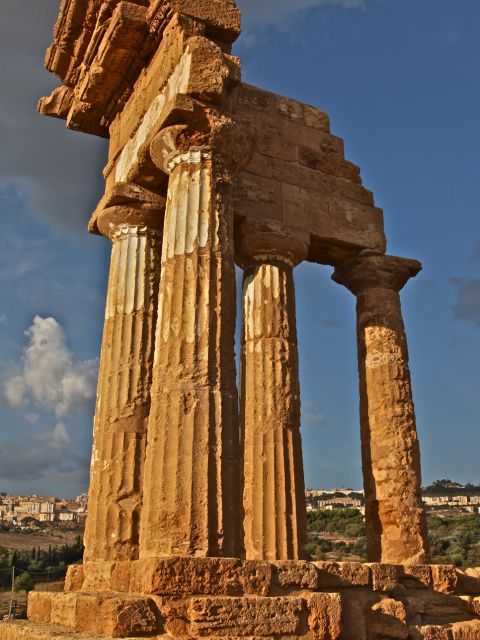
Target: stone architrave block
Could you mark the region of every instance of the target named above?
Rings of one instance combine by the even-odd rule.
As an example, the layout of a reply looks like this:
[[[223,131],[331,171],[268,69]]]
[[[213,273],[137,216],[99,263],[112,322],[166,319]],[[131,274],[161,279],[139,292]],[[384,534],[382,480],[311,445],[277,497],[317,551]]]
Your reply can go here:
[[[98,594],[79,593],[77,596],[77,601],[75,619],[75,629],[82,632],[95,634],[96,633],[102,633],[105,627],[110,624],[110,620],[106,618],[102,615],[102,606],[108,595]]]
[[[354,562],[315,562],[318,580],[318,589],[325,589],[343,587],[365,587],[369,585],[370,581],[370,567],[366,564]]]
[[[256,561],[241,561],[236,559],[172,557],[156,560],[142,561],[135,563],[132,572],[135,577],[135,583],[141,581],[141,592],[166,596],[207,595],[253,595],[266,596],[269,592],[272,580],[272,565],[266,562]]]
[[[111,589],[116,592],[123,593],[131,592],[132,593],[138,592],[138,589],[131,588],[132,574],[134,563],[130,561],[121,561],[115,563],[111,575]]]
[[[50,593],[51,605],[51,611],[50,624],[75,629],[77,618],[77,604],[79,596],[77,593]]]
[[[52,605],[51,594],[49,593],[31,591],[28,597],[28,604],[27,611],[28,619],[34,621],[41,623],[50,623],[51,617]]]
[[[66,576],[64,590],[68,592],[69,591],[81,591],[83,586],[84,578],[84,569],[83,565],[69,565]]]
[[[171,637],[175,637],[190,636],[189,610],[190,606],[190,599],[186,598],[182,599],[156,596],[152,596],[159,610],[163,621],[164,631]]]
[[[344,583],[340,564],[336,562],[330,562],[321,561],[312,563],[316,566],[318,589],[332,589],[341,587]]]
[[[458,583],[456,589],[457,593],[473,595],[480,595],[480,579],[476,572],[472,571],[467,572],[468,570],[464,572],[464,571],[457,570]]]
[[[273,636],[302,635],[301,631],[305,616],[305,601],[299,597],[246,597],[242,598],[214,597],[206,598],[192,598],[190,602],[190,632],[192,636],[208,637],[249,636]]]
[[[424,607],[423,614],[425,621],[430,623],[443,622],[449,622],[453,620],[463,619],[469,615],[470,601],[458,596],[430,592],[425,594],[425,596],[418,596],[418,599],[422,601]]]
[[[415,597],[406,597],[403,601],[406,607],[407,615],[409,619],[414,618],[420,616],[424,613],[425,609],[425,602],[423,599]]]
[[[474,614],[475,615],[480,617],[480,596],[472,598],[470,605],[471,609],[471,610]]]
[[[451,636],[450,634],[449,627],[444,626],[432,625],[426,625],[424,626],[411,626],[409,629],[409,636],[411,640],[451,640]]]
[[[400,578],[402,584],[406,587],[412,589],[426,589],[432,587],[432,573],[430,565],[412,565],[410,566],[405,566],[403,570],[403,574]]]
[[[117,638],[151,634],[160,630],[162,625],[161,618],[157,605],[152,598],[114,595],[107,593],[81,593],[77,592],[61,593],[52,593],[32,592],[29,598],[29,619],[34,622],[52,624],[82,632]]]
[[[153,600],[149,598],[110,598],[105,600],[99,613],[101,621],[101,634],[115,638],[121,638],[150,635],[161,630],[161,622],[158,610]]]
[[[456,568],[452,565],[435,565],[431,566],[434,590],[441,593],[450,594],[455,593],[458,583],[458,576]]]
[[[283,589],[292,589],[290,588],[316,590],[318,587],[318,576],[315,564],[305,561],[285,561],[273,563],[274,570],[273,577],[274,583]]]
[[[451,626],[451,640],[480,640],[480,620],[472,620],[470,621],[461,622],[453,623]]]
[[[393,599],[387,598],[376,603],[372,606],[367,619],[367,632],[369,640],[382,640],[386,638],[405,640],[409,637],[409,632],[406,624],[407,620],[406,610],[402,602]]]
[[[387,593],[393,591],[398,584],[403,568],[401,565],[373,563],[368,565],[370,567],[372,578],[372,587],[374,591]]]
[[[174,11],[191,16],[206,23],[209,27],[213,34],[228,42],[232,42],[237,38],[240,33],[240,14],[235,4],[232,0],[209,0],[209,3],[202,0],[170,0],[171,7]],[[160,4],[164,0],[156,0],[156,4]]]
[[[342,601],[340,593],[315,593],[307,595],[307,602],[309,613],[308,620],[308,624],[313,640],[340,640],[343,628],[342,621]]]
[[[116,563],[108,561],[100,561],[98,562],[87,562],[84,566],[84,579],[82,589],[87,592],[100,592],[112,590],[112,574]]]

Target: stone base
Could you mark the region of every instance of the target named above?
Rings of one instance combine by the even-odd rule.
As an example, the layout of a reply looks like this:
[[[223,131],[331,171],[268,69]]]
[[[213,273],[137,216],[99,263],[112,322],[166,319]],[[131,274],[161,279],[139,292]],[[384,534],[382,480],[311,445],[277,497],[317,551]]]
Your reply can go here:
[[[112,563],[89,563],[69,568],[65,593],[33,592],[29,595],[28,612],[29,622],[0,622],[0,640],[46,640],[50,638],[78,640],[102,640],[106,638],[213,638],[217,639],[264,638],[319,640],[480,640],[480,573],[472,570],[468,575],[450,566],[430,566],[404,567],[400,565],[293,561],[272,563],[226,559],[174,558],[147,561]]]

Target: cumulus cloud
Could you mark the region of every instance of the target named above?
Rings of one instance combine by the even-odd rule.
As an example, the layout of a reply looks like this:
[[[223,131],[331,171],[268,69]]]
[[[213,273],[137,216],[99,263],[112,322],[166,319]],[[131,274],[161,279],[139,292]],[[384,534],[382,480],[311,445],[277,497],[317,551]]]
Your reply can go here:
[[[364,8],[366,0],[294,0],[261,0],[237,0],[237,5],[241,10],[244,18],[247,23],[273,24],[278,23],[290,15],[320,6],[335,6],[346,9]]]
[[[471,322],[480,328],[480,279],[475,279],[455,278],[451,280],[457,286],[457,300],[454,306],[454,314],[456,318],[464,321]]]
[[[59,422],[52,431],[47,431],[42,433],[38,435],[38,441],[46,444],[56,449],[62,449],[69,444],[71,439],[63,422]]]
[[[33,432],[30,434],[28,448],[14,440],[5,443],[0,450],[0,477],[12,480],[35,480],[56,473],[60,477],[84,472],[87,462],[69,449],[71,438],[66,425],[67,419],[80,409],[90,409],[95,395],[98,360],[76,361],[68,346],[64,329],[55,318],[35,316],[31,326],[25,333],[27,344],[23,351],[21,369],[19,374],[8,379],[3,383],[3,395],[11,408],[34,409],[23,413],[24,419],[32,425]],[[56,420],[53,428],[40,430],[42,422],[37,411],[51,413]]]
[[[26,386],[22,377],[23,376],[16,376],[9,379],[3,383],[3,391],[5,398],[10,406],[16,408],[22,407],[24,403],[26,390]]]
[[[97,360],[91,360],[76,362],[67,344],[64,330],[54,317],[44,318],[36,316],[31,327],[24,333],[28,339],[28,344],[23,353],[21,373],[7,380],[4,384],[4,396],[12,407],[21,407],[30,401],[37,406],[54,413],[57,418],[62,418],[75,408],[86,405],[94,398],[97,367]]]

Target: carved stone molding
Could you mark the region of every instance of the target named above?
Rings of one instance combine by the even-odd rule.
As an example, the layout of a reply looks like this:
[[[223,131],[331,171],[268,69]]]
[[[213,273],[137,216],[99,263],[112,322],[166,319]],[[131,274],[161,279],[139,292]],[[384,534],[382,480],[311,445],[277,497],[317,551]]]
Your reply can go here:
[[[309,245],[309,234],[302,230],[289,227],[273,221],[268,223],[257,223],[250,221],[243,221],[236,230],[235,239],[235,256],[237,264],[245,269],[258,262],[283,262],[293,268],[299,264],[307,257]]]
[[[422,269],[421,263],[415,260],[385,255],[370,251],[363,251],[357,256],[336,266],[332,279],[336,282],[345,286],[356,295],[367,289],[378,288],[391,289],[398,292],[403,288],[410,278],[415,277]]]

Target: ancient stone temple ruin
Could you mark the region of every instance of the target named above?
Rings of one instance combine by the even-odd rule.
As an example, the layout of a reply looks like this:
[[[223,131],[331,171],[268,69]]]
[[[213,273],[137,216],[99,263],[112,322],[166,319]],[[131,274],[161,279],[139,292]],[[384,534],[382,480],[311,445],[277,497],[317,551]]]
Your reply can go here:
[[[410,639],[476,640],[480,635],[480,573],[461,573],[451,566],[429,566],[425,517],[420,490],[420,459],[399,291],[422,269],[418,261],[387,255],[382,213],[361,181],[359,168],[345,159],[342,140],[331,133],[328,116],[320,110],[242,83],[239,59],[230,52],[240,32],[240,16],[233,0],[63,0],[45,65],[61,79],[61,86],[39,104],[40,113],[66,120],[67,128],[110,139],[105,193],[91,219],[90,232],[110,239],[112,252],[98,388],[84,564],[69,568],[64,593],[30,593],[27,622],[0,623],[1,640],[140,638],[247,638],[334,640]],[[357,299],[360,415],[369,563],[309,562],[306,556],[306,516],[300,426],[300,401],[294,283],[294,268],[304,260],[334,267],[333,281],[348,288]],[[236,288],[235,265],[243,269],[243,288],[240,390],[237,386],[235,351]]]

